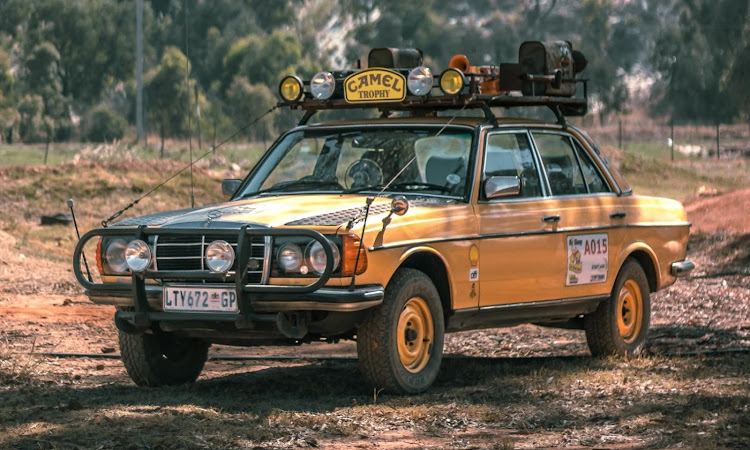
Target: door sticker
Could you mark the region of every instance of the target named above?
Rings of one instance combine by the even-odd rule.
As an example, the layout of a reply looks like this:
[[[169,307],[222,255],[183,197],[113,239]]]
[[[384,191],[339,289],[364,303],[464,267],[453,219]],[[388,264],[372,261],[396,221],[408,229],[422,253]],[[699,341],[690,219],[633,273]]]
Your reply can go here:
[[[477,268],[470,268],[469,275],[469,281],[478,281],[479,277],[479,269]]]
[[[607,278],[608,262],[608,233],[598,233],[600,234],[576,235],[571,235],[567,237],[567,265],[566,286],[600,283],[606,282]]]

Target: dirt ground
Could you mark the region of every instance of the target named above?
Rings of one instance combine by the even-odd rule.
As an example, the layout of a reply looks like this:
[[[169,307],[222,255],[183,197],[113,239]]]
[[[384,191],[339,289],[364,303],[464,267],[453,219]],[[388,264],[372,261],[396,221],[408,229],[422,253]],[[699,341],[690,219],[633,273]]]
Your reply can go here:
[[[692,367],[693,361],[679,356],[719,350],[719,356],[689,357],[727,369],[726,377],[695,378],[693,393],[657,414],[644,409],[626,420],[614,412],[600,412],[595,426],[571,426],[576,416],[560,419],[562,425],[544,426],[546,419],[531,419],[521,410],[493,420],[489,412],[461,414],[461,398],[487,395],[493,383],[474,385],[458,374],[465,370],[484,380],[493,371],[530,378],[532,386],[539,377],[551,387],[559,383],[571,398],[589,398],[592,394],[578,390],[571,374],[614,370],[627,386],[634,377],[643,393],[653,388],[623,361],[590,362],[583,332],[526,326],[451,334],[446,339],[446,368],[435,386],[438,393],[420,398],[390,399],[381,411],[377,392],[364,394],[357,381],[354,343],[318,344],[287,348],[213,346],[210,359],[195,388],[169,389],[164,395],[178,399],[170,402],[151,391],[133,386],[119,360],[112,308],[90,304],[74,280],[68,264],[21,253],[15,237],[0,230],[0,322],[0,403],[0,447],[13,448],[172,448],[294,448],[298,447],[345,448],[527,448],[546,447],[595,448],[688,447],[743,447],[750,444],[750,381],[750,198],[750,188],[721,195],[695,197],[685,204],[693,227],[688,257],[698,264],[692,276],[652,296],[652,326],[645,359],[634,364],[652,373],[661,366]],[[711,388],[700,383],[734,383],[733,395],[717,394],[714,407],[702,406],[707,421],[725,407],[740,412],[720,428],[702,428],[694,433],[669,437],[614,430],[631,420],[636,431],[642,423],[670,423],[669,410],[686,415],[696,397]],[[258,392],[258,397],[275,405],[269,413],[239,413],[231,406],[216,406],[209,401],[225,389]],[[185,429],[164,419],[186,420],[199,430],[216,420],[223,428],[214,435],[233,434],[234,438],[211,440],[212,433],[197,432],[190,438],[183,436]],[[267,390],[287,390],[287,382],[297,380],[302,387],[319,380],[314,394],[299,386],[292,389],[300,403],[280,392],[279,399],[266,398]],[[240,438],[243,422],[263,421],[263,433]],[[103,430],[116,424],[130,428],[131,441]],[[551,395],[551,403],[569,401],[548,393],[532,399],[544,403],[544,395]],[[96,427],[85,428],[86,414],[94,414]],[[574,408],[597,408],[597,401],[587,400]],[[357,406],[365,401],[374,405],[360,411]],[[118,394],[127,406],[118,412]],[[91,357],[65,357],[69,353],[83,353]],[[432,406],[429,396],[437,395],[441,401]],[[665,392],[649,392],[654,396],[669,396],[667,386]],[[77,431],[69,435],[60,431],[68,426]],[[228,419],[222,415],[224,408],[235,413]]]

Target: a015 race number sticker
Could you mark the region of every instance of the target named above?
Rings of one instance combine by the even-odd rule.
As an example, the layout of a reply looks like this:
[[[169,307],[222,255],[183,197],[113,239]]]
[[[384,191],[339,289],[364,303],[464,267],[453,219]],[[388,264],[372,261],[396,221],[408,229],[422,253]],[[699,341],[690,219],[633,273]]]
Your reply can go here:
[[[600,283],[606,282],[607,278],[609,245],[608,240],[608,234],[604,233],[599,234],[577,235],[571,235],[567,237],[567,265],[566,286]]]

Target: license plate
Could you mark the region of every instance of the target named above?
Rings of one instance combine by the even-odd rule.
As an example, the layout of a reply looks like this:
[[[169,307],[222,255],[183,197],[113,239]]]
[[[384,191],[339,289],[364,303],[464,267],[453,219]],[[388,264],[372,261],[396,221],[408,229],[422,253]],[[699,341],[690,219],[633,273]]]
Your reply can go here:
[[[235,289],[222,286],[190,285],[166,285],[163,289],[163,306],[165,311],[198,312],[238,312],[238,303]]]

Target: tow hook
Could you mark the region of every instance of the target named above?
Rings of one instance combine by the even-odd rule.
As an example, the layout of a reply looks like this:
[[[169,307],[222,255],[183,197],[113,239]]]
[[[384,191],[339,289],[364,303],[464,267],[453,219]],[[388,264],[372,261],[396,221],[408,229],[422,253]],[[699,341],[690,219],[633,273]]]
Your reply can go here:
[[[307,317],[306,313],[298,312],[289,313],[281,312],[277,314],[277,328],[287,337],[293,339],[301,339],[308,334]]]
[[[142,334],[151,327],[151,322],[146,313],[136,313],[132,322],[129,320],[122,317],[120,311],[116,311],[114,320],[116,327],[125,334],[134,335]]]

